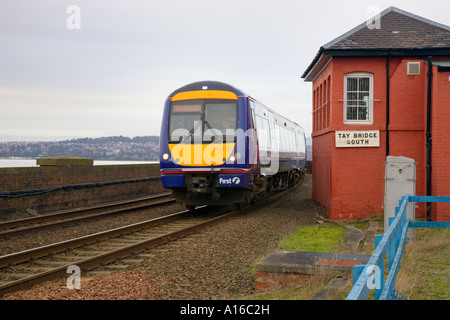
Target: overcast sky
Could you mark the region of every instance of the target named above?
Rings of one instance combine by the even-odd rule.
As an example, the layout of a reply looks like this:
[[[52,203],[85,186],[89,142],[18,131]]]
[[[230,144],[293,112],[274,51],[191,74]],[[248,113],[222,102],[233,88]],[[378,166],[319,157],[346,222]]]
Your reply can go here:
[[[311,133],[311,83],[302,81],[301,76],[321,46],[375,15],[374,8],[381,10],[393,6],[446,25],[450,25],[450,0],[404,1],[327,0],[313,1],[287,0],[127,0],[122,1],[100,0],[0,0],[0,141],[17,140],[57,140],[82,137],[159,135],[163,106],[166,98],[174,90],[191,82],[203,80],[218,80],[234,85],[273,109],[302,125],[309,137]]]

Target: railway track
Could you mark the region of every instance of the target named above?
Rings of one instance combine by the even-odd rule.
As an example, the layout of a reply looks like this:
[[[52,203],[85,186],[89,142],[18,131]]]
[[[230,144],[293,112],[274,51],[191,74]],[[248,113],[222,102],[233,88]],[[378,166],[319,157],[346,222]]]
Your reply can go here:
[[[123,213],[130,211],[148,208],[161,205],[175,203],[175,200],[171,197],[171,193],[164,193],[162,194],[136,199],[82,208],[75,210],[66,210],[34,217],[27,218],[8,221],[0,223],[0,237],[13,235],[30,231],[34,231],[59,226],[70,223],[84,221],[103,217],[114,214]]]
[[[37,248],[14,253],[0,257],[0,297],[7,293],[27,288],[34,284],[67,275],[68,266],[75,265],[84,270],[90,270],[100,266],[108,264],[124,258],[189,235],[204,227],[239,214],[251,211],[266,205],[298,187],[301,183],[293,188],[281,192],[251,206],[229,212],[215,212],[207,207],[196,208],[194,212],[188,210],[110,230]]]

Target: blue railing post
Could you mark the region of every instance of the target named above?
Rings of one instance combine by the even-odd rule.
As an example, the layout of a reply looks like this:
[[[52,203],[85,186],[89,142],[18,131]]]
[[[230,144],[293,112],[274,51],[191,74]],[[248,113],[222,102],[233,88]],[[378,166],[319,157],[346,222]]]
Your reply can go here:
[[[375,297],[376,301],[380,297],[382,290],[382,285],[384,281],[384,259],[382,259],[380,265],[379,264],[380,272],[380,279],[379,284],[381,284],[381,286],[377,288],[375,288]],[[377,248],[378,244],[379,244],[383,237],[383,235],[376,235],[375,237],[374,244],[374,248]]]
[[[421,222],[411,221],[407,216],[406,210],[409,203],[418,202],[450,202],[450,197],[412,196],[407,195],[402,197],[399,203],[399,207],[395,207],[395,217],[389,219],[389,226],[384,235],[377,235],[375,238],[375,248],[374,252],[366,265],[360,265],[354,266],[353,273],[353,287],[346,300],[366,300],[374,281],[375,283],[375,299],[380,300],[395,298],[395,281],[399,270],[404,247],[407,241],[408,227],[450,228],[450,222]],[[388,275],[384,283],[384,260],[386,255],[388,255]]]
[[[380,297],[378,298],[381,300],[386,300],[390,299],[395,287],[395,281],[400,267],[400,263],[403,252],[403,248],[406,242],[407,233],[408,225],[407,221],[404,221],[401,234],[400,235],[400,239],[397,247],[396,254],[395,258],[392,265],[389,269],[389,273],[385,283]]]
[[[383,236],[383,234],[381,235],[376,235],[375,237],[374,244],[374,248],[376,248],[380,242]]]
[[[355,265],[353,268],[353,284],[354,286],[357,280],[360,276],[366,265]]]
[[[379,300],[380,297],[382,292],[384,280],[384,259],[382,259],[379,263],[378,267],[379,273],[378,283],[376,283],[375,290],[375,299],[378,300]]]
[[[389,247],[388,252],[388,264],[390,270],[390,266],[391,268],[395,256],[396,240],[395,236],[394,236]],[[389,224],[390,226],[393,222],[395,218],[391,217],[389,219]]]

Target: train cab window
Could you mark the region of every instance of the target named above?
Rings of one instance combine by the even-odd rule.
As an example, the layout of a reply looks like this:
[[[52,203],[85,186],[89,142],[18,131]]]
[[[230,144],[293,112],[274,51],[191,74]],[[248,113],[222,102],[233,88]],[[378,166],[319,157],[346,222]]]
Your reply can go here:
[[[210,136],[204,132],[211,134],[211,130],[216,135],[223,135],[224,140],[226,137],[227,129],[234,131],[237,127],[237,103],[227,101],[201,100],[188,100],[184,101],[172,102],[169,118],[169,140],[172,142],[182,142],[186,143],[206,140],[206,142],[211,142]]]
[[[185,102],[181,102],[173,103],[170,111],[169,130],[169,139],[172,140],[179,141],[182,137],[188,133],[192,135],[200,134],[201,114],[202,107],[200,103],[193,101]]]
[[[205,103],[204,120],[205,118],[205,130],[210,129],[219,129],[222,135],[226,135],[226,130],[229,129],[235,130],[237,127],[237,107],[236,103]]]

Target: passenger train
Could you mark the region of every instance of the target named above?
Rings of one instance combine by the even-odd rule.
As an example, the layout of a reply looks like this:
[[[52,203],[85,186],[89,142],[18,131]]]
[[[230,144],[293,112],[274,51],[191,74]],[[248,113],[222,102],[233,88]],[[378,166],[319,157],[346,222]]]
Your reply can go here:
[[[190,210],[198,205],[231,205],[240,206],[245,203],[250,203],[270,190],[287,188],[298,183],[304,175],[306,163],[306,152],[305,133],[302,127],[275,112],[242,91],[228,84],[215,81],[203,81],[189,84],[182,87],[170,94],[165,103],[160,136],[160,167],[163,187],[173,190],[173,194],[178,203],[185,204]]]

